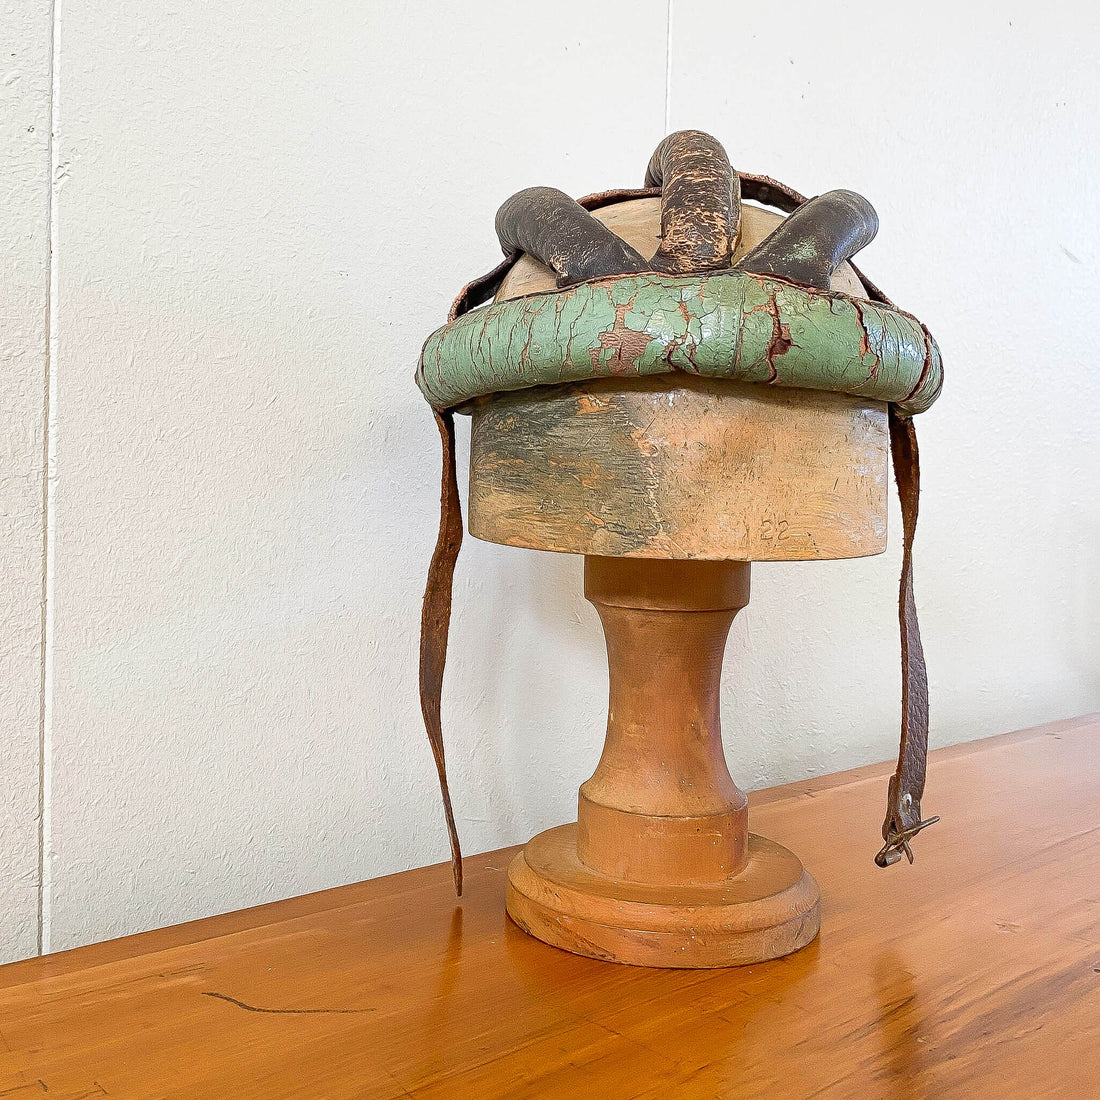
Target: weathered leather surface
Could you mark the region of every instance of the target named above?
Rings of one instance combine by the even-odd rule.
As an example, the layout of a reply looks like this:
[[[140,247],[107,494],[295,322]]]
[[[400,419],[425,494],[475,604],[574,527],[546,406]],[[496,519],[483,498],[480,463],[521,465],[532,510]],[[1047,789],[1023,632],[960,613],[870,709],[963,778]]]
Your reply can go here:
[[[768,176],[738,171],[734,172],[739,182],[742,197],[790,213],[808,200],[801,193]],[[492,269],[464,285],[454,299],[447,316],[448,322],[489,301],[496,293],[505,277],[518,258],[519,252],[508,256]],[[577,200],[577,204],[590,211],[632,199],[654,197],[662,194],[658,186],[628,189],[613,189],[591,194]],[[894,304],[849,261],[866,288],[870,299],[889,305]]]
[[[918,511],[920,480],[918,446],[913,422],[891,407],[889,415],[892,459],[903,519],[903,554],[899,596],[899,620],[901,641],[902,695],[902,717],[898,764],[889,784],[886,816],[882,828],[884,846],[874,859],[883,868],[895,862],[904,854],[913,862],[909,841],[924,827],[939,819],[921,820],[921,802],[925,785],[928,727],[928,682],[915,602],[913,582],[913,548]]]
[[[441,717],[442,684],[447,652],[452,595],[453,575],[463,535],[463,524],[456,475],[453,415],[449,410],[433,410],[441,439],[443,460],[441,482],[440,523],[437,540],[429,568],[422,610],[419,675],[419,686],[422,714],[438,773],[452,856],[452,869],[456,893],[462,895],[462,858],[449,790],[445,762]]]
[[[873,240],[878,230],[878,216],[870,203],[857,193],[845,190],[835,190],[809,200],[797,209],[758,246],[742,258],[736,266],[739,270],[773,275],[828,291],[831,277],[841,263],[852,257]]]
[[[504,253],[511,256],[524,251],[535,256],[555,271],[559,288],[583,281],[621,272],[647,270],[650,265],[643,256],[595,218],[577,202],[559,190],[547,187],[532,187],[513,195],[498,210],[495,221],[496,232]]]
[[[725,269],[730,266],[740,227],[740,183],[721,144],[711,136],[691,129],[671,134],[658,145],[647,167],[644,185],[662,189],[661,243],[648,266],[652,270],[672,274],[683,274]]]
[[[781,297],[790,315],[817,299],[855,310],[862,335],[858,358],[876,387],[884,358],[895,357],[899,323],[911,343],[902,355],[912,369],[913,347],[920,346],[924,357],[912,389],[902,397],[881,397],[890,402],[891,451],[903,517],[903,563],[899,590],[903,699],[898,765],[889,786],[887,811],[882,831],[885,844],[874,860],[885,867],[905,856],[912,862],[909,840],[935,819],[920,820],[926,768],[928,721],[927,677],[913,591],[913,549],[919,492],[919,456],[911,413],[927,408],[939,396],[943,368],[934,340],[922,324],[900,310],[851,263],[868,293],[868,301],[821,291],[826,274],[873,237],[878,222],[869,204],[848,192],[832,192],[813,201],[770,177],[740,172],[733,175],[744,197],[792,213],[809,207],[791,229],[791,218],[739,264],[737,274],[756,281],[768,300],[719,314],[729,321],[740,318],[737,338],[696,339],[689,309],[682,334],[657,335],[662,354],[679,361],[662,369],[692,369],[700,374],[697,344],[719,346],[723,339],[744,359],[745,325],[749,314],[766,313],[771,322],[758,368],[766,366],[768,376],[754,380],[782,385],[776,363],[786,358],[797,343],[778,303]],[[443,458],[440,529],[426,587],[422,624],[420,686],[423,713],[438,770],[451,845],[456,890],[462,894],[461,857],[447,782],[440,719],[440,699],[450,613],[453,572],[463,532],[454,458],[452,406],[458,403],[435,390],[443,378],[440,350],[431,382],[429,346],[470,310],[490,299],[520,254],[517,250],[491,271],[467,284],[455,299],[446,325],[429,338],[416,377],[433,408],[442,438]],[[652,340],[647,329],[625,324],[638,303],[629,299],[614,304],[615,324],[594,331],[599,348],[589,348],[589,362],[606,366],[641,363]],[[690,256],[692,233],[705,231],[706,218],[691,218],[690,211],[701,209],[686,184],[682,197],[661,205],[687,229],[670,234],[669,255]],[[657,186],[644,189],[604,191],[577,201],[586,210],[659,193]],[[646,182],[672,181],[674,134],[656,152]],[[601,280],[600,293],[610,296],[629,276]],[[722,255],[722,221],[717,219],[713,256]],[[559,293],[517,300],[525,310],[539,297],[561,301]],[[878,340],[876,351],[866,320],[873,310]],[[696,318],[701,338],[703,317],[711,320],[711,310],[701,308]],[[839,326],[843,340],[857,334],[847,321]],[[766,280],[755,268],[764,268],[785,278]],[[490,324],[487,309],[475,319],[478,326]],[[696,182],[706,174],[686,171],[685,180]],[[650,283],[650,292],[669,293],[671,288]],[[680,312],[680,303],[670,296],[663,304]],[[568,340],[557,345],[560,370],[562,346],[572,351]],[[530,356],[534,336],[519,357]],[[751,347],[760,334],[754,330],[747,339]],[[701,267],[707,262],[705,246],[699,253]],[[685,351],[689,344],[696,350],[695,361]],[[790,294],[798,289],[806,296],[800,301]],[[495,385],[485,393],[511,387]]]
[[[940,353],[933,338],[914,317],[881,304],[734,269],[705,275],[678,276],[646,274],[610,276],[565,289],[494,303],[444,325],[426,340],[416,381],[433,407],[451,407],[488,393],[613,376],[652,375],[677,371],[703,376],[791,387],[829,390],[895,403],[906,412],[922,412],[937,398],[942,380]]]

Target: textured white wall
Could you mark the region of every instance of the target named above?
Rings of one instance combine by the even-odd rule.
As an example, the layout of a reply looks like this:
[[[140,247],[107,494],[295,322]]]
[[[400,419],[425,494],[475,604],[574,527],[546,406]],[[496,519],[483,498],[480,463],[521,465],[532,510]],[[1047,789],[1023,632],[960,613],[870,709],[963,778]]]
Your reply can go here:
[[[1022,6],[989,22],[956,6],[906,13],[858,3],[842,20],[808,3],[788,6],[779,32],[769,12],[695,2],[653,3],[555,3],[552,18],[520,4],[160,4],[128,0],[65,0],[60,18],[55,382],[51,661],[45,944],[56,949],[444,859],[442,813],[414,690],[419,602],[436,523],[438,460],[434,426],[410,378],[419,347],[462,282],[496,262],[491,216],[514,189],[543,182],[575,194],[635,183],[667,124],[712,129],[740,168],[768,172],[808,192],[851,185],[877,204],[884,228],[863,267],[939,336],[949,377],[942,401],[920,422],[926,489],[918,541],[917,589],[932,679],[934,743],[945,744],[1100,707],[1100,666],[1090,634],[1097,617],[1100,465],[1090,409],[1100,391],[1087,351],[1098,320],[1096,140],[1100,30]],[[444,712],[459,827],[469,853],[516,841],[568,817],[601,745],[607,675],[596,616],[580,595],[580,561],[469,541],[460,560]],[[895,542],[887,556],[859,562],[757,567],[753,600],[731,635],[724,703],[731,770],[749,788],[890,756],[899,723]],[[42,334],[27,333],[38,357],[37,406],[12,412],[19,431],[41,432]],[[878,821],[865,821],[837,840],[868,859]],[[4,853],[28,837],[28,806],[4,820]],[[34,607],[0,641],[0,659],[18,629],[41,629]],[[27,767],[34,771],[37,725],[25,720]],[[41,556],[41,512],[25,544]],[[47,34],[51,4],[30,0]],[[0,217],[31,225],[13,201]]]
[[[5,0],[0,3],[0,146],[3,150],[3,169],[0,173],[0,785],[0,961],[35,954],[38,942],[40,743],[43,658],[44,476],[48,345],[51,49],[50,6]]]
[[[870,197],[880,214],[881,230],[858,264],[892,299],[927,323],[941,345],[947,378],[940,402],[917,422],[922,458],[922,498],[916,548],[916,589],[930,677],[932,743],[948,744],[1098,708],[1100,701],[1100,449],[1094,409],[1100,397],[1096,331],[1100,321],[1100,13],[1067,0],[1044,5],[923,4],[904,11],[874,3],[790,4],[779,35],[766,11],[750,14],[717,0],[673,4],[670,123],[719,133],[739,166],[773,175],[809,195],[846,185]],[[896,604],[900,517],[891,512],[891,549],[885,557],[816,565],[758,566],[752,603],[729,651],[725,716],[731,768],[755,784],[896,754],[899,679]]]

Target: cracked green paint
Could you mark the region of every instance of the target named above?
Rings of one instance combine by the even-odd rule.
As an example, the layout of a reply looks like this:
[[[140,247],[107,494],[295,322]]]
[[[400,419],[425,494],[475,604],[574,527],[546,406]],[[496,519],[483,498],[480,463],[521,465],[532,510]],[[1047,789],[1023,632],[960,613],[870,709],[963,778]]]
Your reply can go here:
[[[444,409],[490,393],[597,378],[641,376],[680,371],[706,377],[839,392],[892,403],[910,415],[927,409],[941,392],[942,366],[937,343],[919,321],[899,310],[839,293],[814,290],[771,278],[733,270],[706,276],[623,275],[587,282],[570,288],[495,303],[462,316],[432,333],[424,347],[415,380],[431,405]]]

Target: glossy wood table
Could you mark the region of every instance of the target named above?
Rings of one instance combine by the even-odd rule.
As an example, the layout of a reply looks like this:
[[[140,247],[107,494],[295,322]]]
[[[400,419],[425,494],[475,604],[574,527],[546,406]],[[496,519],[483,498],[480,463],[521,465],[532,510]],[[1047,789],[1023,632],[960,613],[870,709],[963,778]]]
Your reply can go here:
[[[941,750],[933,755],[926,805],[944,820],[922,837],[916,865],[880,870],[872,864],[888,765],[871,767],[752,795],[752,826],[797,849],[822,885],[822,937],[792,957],[745,968],[713,971],[651,970],[598,962],[551,948],[517,930],[503,915],[507,850],[467,859],[467,895],[456,905],[447,866],[441,865],[0,968],[0,1098],[163,1098],[581,1097],[585,1100],[742,1097],[1100,1097],[1100,715]]]

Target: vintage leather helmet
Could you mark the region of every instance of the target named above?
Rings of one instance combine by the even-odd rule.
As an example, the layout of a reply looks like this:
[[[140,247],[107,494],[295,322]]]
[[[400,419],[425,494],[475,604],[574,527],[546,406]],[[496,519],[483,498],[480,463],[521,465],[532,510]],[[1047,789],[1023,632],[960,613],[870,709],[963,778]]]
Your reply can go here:
[[[422,625],[420,683],[423,714],[439,773],[451,843],[456,887],[461,894],[461,859],[446,777],[439,709],[454,568],[462,533],[454,456],[453,412],[485,394],[613,376],[626,377],[682,372],[700,377],[845,393],[889,404],[890,443],[903,517],[903,561],[899,602],[903,682],[901,742],[876,861],[882,867],[912,855],[908,842],[928,823],[921,816],[927,742],[927,681],[913,595],[912,552],[919,488],[918,452],[912,418],[937,400],[943,377],[939,348],[923,324],[891,303],[849,260],[877,233],[878,219],[869,202],[851,191],[837,190],[809,199],[771,178],[734,171],[721,145],[708,134],[689,130],[672,134],[659,145],[648,166],[643,189],[599,193],[576,202],[550,187],[522,190],[501,207],[495,223],[506,260],[465,287],[454,302],[447,323],[427,338],[415,378],[435,414],[443,444],[441,525],[426,588]],[[742,205],[742,197],[782,213]]]

